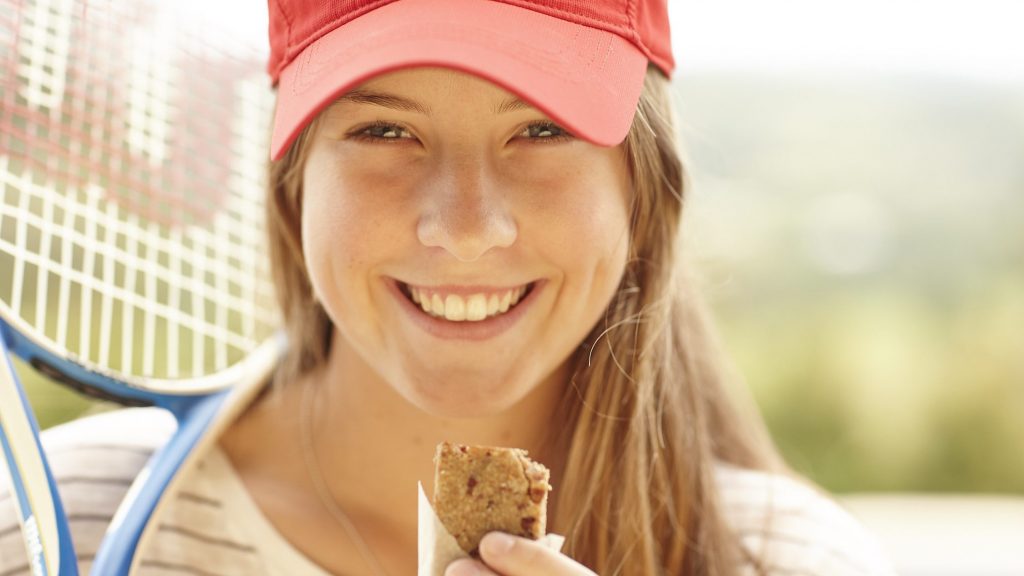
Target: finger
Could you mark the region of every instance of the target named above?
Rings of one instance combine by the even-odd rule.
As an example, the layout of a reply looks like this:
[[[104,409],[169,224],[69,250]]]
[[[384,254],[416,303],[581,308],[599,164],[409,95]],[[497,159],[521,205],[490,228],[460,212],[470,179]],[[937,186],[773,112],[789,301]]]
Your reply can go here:
[[[469,559],[463,559],[450,563],[444,572],[444,576],[499,576],[488,568],[481,562]]]
[[[492,532],[483,538],[480,545],[481,557],[488,566],[503,576],[596,576],[591,570],[560,553],[534,541],[498,532]]]

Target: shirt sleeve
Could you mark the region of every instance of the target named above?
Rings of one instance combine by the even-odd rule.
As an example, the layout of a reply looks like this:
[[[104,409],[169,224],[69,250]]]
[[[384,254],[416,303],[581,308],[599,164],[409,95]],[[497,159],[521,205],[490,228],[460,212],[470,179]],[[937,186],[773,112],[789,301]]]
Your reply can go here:
[[[876,539],[849,513],[833,500],[813,486],[788,477],[721,465],[716,474],[723,513],[749,556],[749,561],[740,573],[753,575],[758,574],[755,565],[771,576],[894,576],[895,572]]]
[[[79,573],[88,574],[91,563],[105,532],[128,489],[155,449],[163,443],[174,427],[173,418],[162,411],[154,409],[124,409],[91,416],[52,428],[42,433],[42,442],[64,506],[79,562]],[[0,482],[0,576],[29,576],[30,570],[16,510],[7,480]],[[6,478],[6,470],[0,477]]]

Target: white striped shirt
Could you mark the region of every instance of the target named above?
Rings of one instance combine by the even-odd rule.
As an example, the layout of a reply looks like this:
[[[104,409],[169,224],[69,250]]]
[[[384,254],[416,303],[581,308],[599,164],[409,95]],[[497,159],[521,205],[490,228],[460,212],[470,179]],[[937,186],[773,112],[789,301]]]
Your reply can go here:
[[[138,576],[266,576],[308,574],[320,576],[328,574],[299,552],[275,530],[246,491],[226,456],[216,448],[205,454],[161,515],[158,531],[142,553]],[[815,489],[788,478],[721,465],[716,472],[723,510],[742,543],[772,576],[889,576],[893,573],[873,538],[842,508]],[[175,424],[165,413],[152,409],[128,409],[81,419],[45,432],[44,441],[68,514],[82,574],[87,574],[104,532],[127,489],[152,452],[167,438]],[[0,576],[29,576],[29,568],[8,486],[0,486]],[[743,567],[743,576],[757,574],[752,565]]]

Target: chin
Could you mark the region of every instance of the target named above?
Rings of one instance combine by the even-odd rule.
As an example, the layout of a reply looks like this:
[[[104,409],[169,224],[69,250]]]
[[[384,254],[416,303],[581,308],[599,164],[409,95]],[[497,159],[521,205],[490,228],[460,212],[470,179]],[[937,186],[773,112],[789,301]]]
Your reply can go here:
[[[515,386],[508,386],[501,383],[485,383],[480,379],[447,378],[440,382],[433,380],[425,381],[421,380],[411,381],[400,392],[409,401],[420,410],[438,418],[459,419],[485,418],[506,411],[525,396],[525,392],[517,395]]]

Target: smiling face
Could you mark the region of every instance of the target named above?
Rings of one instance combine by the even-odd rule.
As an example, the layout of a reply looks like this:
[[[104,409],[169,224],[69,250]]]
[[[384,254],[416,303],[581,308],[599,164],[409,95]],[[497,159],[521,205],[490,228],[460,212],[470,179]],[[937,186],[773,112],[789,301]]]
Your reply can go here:
[[[570,136],[541,113],[498,86],[474,76],[445,69],[419,68],[379,76],[358,87],[323,112],[312,138],[304,170],[301,233],[311,285],[335,326],[330,356],[346,358],[343,377],[370,384],[382,381],[420,409],[442,416],[481,416],[508,408],[542,386],[564,386],[568,360],[604,312],[622,277],[629,251],[630,172],[622,146],[603,149]]]

